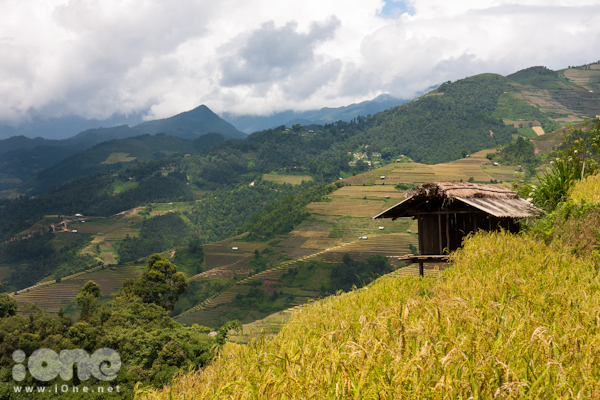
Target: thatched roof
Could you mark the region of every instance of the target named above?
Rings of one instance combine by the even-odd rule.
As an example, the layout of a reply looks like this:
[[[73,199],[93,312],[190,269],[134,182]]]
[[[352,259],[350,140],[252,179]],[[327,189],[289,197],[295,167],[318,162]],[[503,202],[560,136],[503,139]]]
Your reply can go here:
[[[527,201],[519,197],[518,194],[502,186],[457,182],[430,182],[419,186],[409,194],[408,198],[374,217],[374,219],[383,218],[396,218],[415,215],[418,208],[424,203],[433,199],[442,200],[442,208],[450,206],[457,201],[465,205],[471,206],[497,217],[525,218],[539,216],[544,212]]]

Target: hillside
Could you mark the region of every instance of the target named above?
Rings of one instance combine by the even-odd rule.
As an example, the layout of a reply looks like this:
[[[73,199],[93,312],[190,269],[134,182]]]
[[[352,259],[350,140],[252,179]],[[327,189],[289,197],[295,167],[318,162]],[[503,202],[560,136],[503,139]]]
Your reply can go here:
[[[244,139],[247,135],[237,130],[234,126],[220,118],[207,107],[204,104],[192,110],[181,113],[169,118],[144,122],[132,128],[142,133],[148,133],[152,134],[161,133],[179,137],[183,139],[194,139],[202,135],[209,133],[219,133],[227,139]]]
[[[70,180],[98,172],[102,170],[120,170],[130,164],[160,159],[176,153],[196,154],[203,149],[219,144],[225,139],[219,134],[206,134],[193,140],[184,140],[177,137],[163,134],[157,134],[153,136],[146,134],[129,138],[109,140],[96,145],[84,151],[79,152],[40,172],[32,179],[19,186],[19,191],[32,195],[38,195],[46,192],[50,187],[60,185]]]
[[[241,139],[246,138],[245,134],[235,129],[232,125],[221,119],[208,108],[203,105],[195,109],[169,118],[145,122],[132,127],[125,125],[120,125],[108,128],[96,128],[86,130],[66,139],[59,140],[37,137],[33,139],[21,135],[8,138],[0,141],[0,159],[8,160],[0,163],[0,191],[16,187],[22,182],[41,170],[55,165],[74,153],[81,152],[103,142],[119,139],[124,139],[145,134],[156,134],[161,133],[187,140],[194,140],[206,134],[220,134],[227,139],[234,138]],[[67,177],[61,175],[59,179],[54,179],[50,185],[44,184],[46,188],[54,184],[59,184],[76,177],[94,172],[94,168],[85,168],[80,172],[77,162],[73,166],[72,159],[68,167],[57,167],[66,171],[71,170],[73,174]],[[155,158],[160,155],[170,154],[175,151],[184,151],[189,153],[195,149],[182,149],[184,145],[177,146],[172,143],[165,143],[166,147],[163,152],[159,147],[153,151]],[[111,144],[117,153],[128,153],[132,145],[128,142],[124,141]],[[32,185],[27,185],[22,189],[16,189],[19,194],[25,193]],[[55,171],[49,170],[41,180],[45,180],[48,176],[52,176]],[[141,159],[153,159],[146,157],[135,156]],[[206,146],[195,147],[196,151]],[[123,148],[118,148],[119,143],[123,144]],[[12,194],[4,193],[3,198]],[[210,146],[219,143],[212,141]],[[78,158],[85,158],[84,154]]]
[[[595,91],[600,75],[600,63],[558,71],[552,71],[543,67],[532,67],[504,77],[492,74],[483,74],[443,84],[438,88],[411,102],[365,117],[359,116],[350,123],[327,123],[323,126],[308,127],[297,133],[306,137],[310,151],[310,158],[328,157],[327,152],[333,151],[338,158],[342,152],[381,154],[384,159],[390,160],[404,154],[416,161],[428,164],[451,161],[482,149],[508,143],[515,134],[532,138],[593,116],[600,105],[599,90]],[[146,122],[131,128],[125,126],[87,131],[67,140],[50,142],[76,150],[105,139],[131,137],[137,130],[152,133],[164,132],[184,138],[195,138],[198,134],[209,131],[222,132],[224,137],[243,138],[243,134],[221,119],[203,105],[193,110],[166,119]],[[64,156],[59,151],[50,156],[48,147],[37,149],[37,158],[30,158],[27,152],[11,153],[12,160],[0,168],[0,184],[5,188],[13,188],[25,179]],[[273,137],[282,129],[276,128],[251,135],[248,143],[231,144],[218,150],[213,154],[241,151],[248,158],[253,158],[252,153],[267,149],[277,159],[281,151],[290,152],[291,142],[283,146],[274,143],[288,140],[283,137]],[[384,97],[368,102],[335,109],[324,109],[313,115],[296,115],[322,122],[348,114],[367,113],[372,107],[392,104],[390,98]],[[301,168],[305,172],[308,159],[295,160],[287,154],[283,162],[273,163],[273,168]],[[14,138],[6,142],[7,148],[40,144],[38,139]],[[53,180],[53,185],[83,174],[76,168],[57,167],[66,171],[74,171],[73,175]],[[14,196],[26,193],[32,186],[28,184],[3,195]],[[326,179],[335,179],[335,175],[348,171],[343,167],[333,167]],[[46,172],[42,181],[56,172],[52,169]],[[314,135],[306,134],[311,129],[320,138],[310,140]],[[128,153],[127,149],[115,149],[114,153]],[[323,138],[323,132],[334,134]],[[83,169],[89,173],[94,169]],[[246,168],[245,174],[253,168]],[[41,193],[44,189],[33,192]]]
[[[343,186],[329,194],[324,201],[310,201],[300,209],[307,213],[287,229],[284,223],[295,219],[280,207],[261,213],[260,203],[277,201],[287,194],[302,193],[303,187],[284,185],[286,181],[294,182],[296,175],[265,175],[265,179],[278,177],[280,184],[260,183],[233,191],[215,191],[211,197],[204,197],[198,202],[153,203],[107,218],[91,217],[84,212],[84,217],[64,216],[66,231],[56,233],[52,243],[57,249],[85,240],[72,249],[83,257],[92,256],[95,263],[102,262],[105,266],[117,264],[117,271],[75,265],[76,259],[57,261],[62,267],[54,272],[48,270],[44,285],[25,289],[20,285],[16,298],[22,307],[26,301],[37,302],[45,311],[56,313],[60,307],[75,312],[72,302],[80,287],[88,277],[96,277],[106,296],[119,289],[111,277],[134,277],[140,273],[143,257],[159,250],[172,259],[191,280],[190,289],[182,297],[173,314],[177,321],[188,324],[199,323],[216,327],[233,318],[249,323],[278,311],[336,291],[337,287],[331,277],[336,263],[341,263],[346,253],[354,260],[364,262],[376,255],[403,255],[412,251],[410,245],[416,246],[416,228],[411,221],[379,222],[369,218],[403,199],[404,191],[394,188],[398,184],[410,185],[432,180],[467,180],[473,176],[479,181],[510,180],[517,166],[494,167],[485,156],[489,151],[483,151],[450,163],[430,166],[416,163],[393,163],[372,171],[346,178]],[[187,261],[186,250],[180,249],[194,233],[206,243],[200,272]],[[260,281],[267,282],[257,287],[269,294],[278,293],[279,299],[262,298],[254,307],[243,306],[235,296],[247,296]],[[8,270],[4,278],[5,285],[14,285],[9,273],[21,274],[29,261],[26,257],[4,265]],[[56,220],[57,216],[49,216],[21,233],[22,237],[40,231]],[[113,191],[130,191],[138,186],[137,179],[132,182],[112,181]],[[257,236],[234,236],[242,227]],[[284,229],[265,240],[260,237],[279,227]],[[169,238],[156,237],[156,229],[169,233]],[[83,276],[68,277],[69,273],[77,273],[88,267]],[[283,220],[271,219],[270,214],[283,216]],[[246,214],[239,214],[240,207],[244,207]],[[60,283],[53,282],[57,277],[63,277]],[[145,243],[152,244],[148,250],[144,250]],[[53,301],[38,302],[42,297]],[[258,212],[255,222],[250,218]],[[366,235],[369,240],[357,240]],[[22,244],[31,249],[33,244]],[[156,228],[150,225],[155,220]],[[124,240],[129,235],[131,242]]]
[[[598,333],[594,316],[599,314],[600,284],[597,272],[597,258],[589,248],[581,247],[595,234],[578,226],[599,226],[597,189],[599,177],[595,175],[576,185],[567,203],[543,220],[528,234],[480,233],[469,238],[462,249],[453,253],[451,266],[437,278],[382,277],[365,289],[341,294],[308,304],[295,312],[277,335],[252,341],[247,345],[228,344],[215,362],[200,372],[189,372],[161,390],[139,389],[141,399],[158,399],[182,396],[198,398],[269,398],[280,395],[322,398],[343,397],[368,398],[570,398],[576,394],[592,399],[598,395],[597,366],[592,355],[598,352]]]

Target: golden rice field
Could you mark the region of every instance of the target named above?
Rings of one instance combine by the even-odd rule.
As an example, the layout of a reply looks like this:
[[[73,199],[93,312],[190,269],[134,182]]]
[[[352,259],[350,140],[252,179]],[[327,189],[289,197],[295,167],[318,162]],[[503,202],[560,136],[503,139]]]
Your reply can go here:
[[[129,153],[117,152],[112,152],[105,161],[101,162],[101,164],[113,164],[121,162],[130,162],[136,159],[138,157],[129,157]]]
[[[581,181],[577,181],[570,190],[569,195],[569,200],[576,203],[600,204],[600,173],[595,175],[589,176]]]
[[[214,277],[223,277],[232,275],[234,271],[240,270],[244,274],[248,273],[248,269],[246,262],[254,258],[254,251],[258,249],[260,253],[268,244],[262,243],[243,241],[240,239],[244,236],[239,236],[230,238],[217,242],[207,244],[203,246],[205,256],[204,267],[206,272],[217,268],[221,271]],[[232,249],[237,246],[237,250]],[[231,268],[226,267],[231,266]]]
[[[306,208],[312,213],[331,215],[349,216],[358,217],[370,217],[374,216],[395,204],[399,202],[398,199],[364,200],[359,200],[347,198],[341,198],[337,197],[330,202],[317,202],[308,204]]]
[[[540,126],[534,126],[532,128],[537,135],[540,136],[545,134],[545,133],[544,129]]]
[[[345,245],[337,251],[334,249],[328,252],[322,254],[321,258],[326,261],[333,262],[341,262],[344,254],[348,253],[353,259],[362,260],[375,255],[394,256],[402,256],[410,253],[409,244],[418,246],[418,240],[416,234],[404,233],[394,233],[396,234],[376,235],[373,236],[369,235],[366,240],[355,238],[355,241]]]
[[[102,294],[106,296],[116,292],[121,288],[124,280],[130,278],[136,278],[143,272],[144,266],[127,266],[125,267],[120,267],[116,270],[111,270],[110,268],[100,269],[80,274],[70,279],[65,277],[60,283],[54,283],[19,291],[17,295],[12,295],[18,304],[18,310],[22,310],[25,303],[30,302],[35,304],[45,311],[51,313],[57,313],[61,307],[65,309],[69,304],[73,302],[81,287],[85,285],[88,281],[92,280],[100,286]]]
[[[401,183],[418,184],[433,181],[460,181],[461,179],[466,182],[471,176],[477,182],[488,182],[492,179],[498,179],[493,170],[484,170],[484,166],[491,165],[491,162],[484,156],[495,150],[483,150],[476,153],[471,154],[469,158],[465,158],[446,163],[432,165],[428,165],[419,163],[392,163],[371,171],[358,175],[344,179],[344,182],[354,185],[373,184],[378,187],[383,182],[386,186]],[[385,179],[380,178],[385,175]]]
[[[500,233],[474,235],[453,257],[454,265],[442,273],[439,278],[383,277],[364,289],[329,297],[302,307],[272,338],[252,341],[247,345],[227,344],[213,363],[202,370],[185,373],[161,390],[139,388],[137,399],[193,398],[198,399],[313,398],[407,399],[418,398],[454,399],[559,398],[598,398],[600,394],[600,335],[596,318],[600,313],[600,277],[597,273],[594,260],[566,252],[559,246],[547,245],[531,237]]]
[[[264,174],[263,177],[264,180],[271,181],[277,183],[286,183],[296,185],[300,185],[303,181],[306,182],[312,181],[314,179],[308,175],[290,175],[268,174]]]

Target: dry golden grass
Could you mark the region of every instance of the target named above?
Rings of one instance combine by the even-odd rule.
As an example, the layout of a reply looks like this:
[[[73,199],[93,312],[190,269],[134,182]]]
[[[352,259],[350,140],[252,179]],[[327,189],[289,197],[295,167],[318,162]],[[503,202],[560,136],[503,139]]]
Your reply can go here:
[[[356,217],[371,217],[385,210],[398,202],[398,199],[380,200],[361,200],[341,198],[337,197],[330,202],[317,202],[308,204],[306,208],[312,213],[331,215],[349,216]]]
[[[583,181],[579,181],[574,184],[570,191],[569,196],[569,200],[577,203],[600,204],[600,174],[596,174],[591,176],[586,177]]]
[[[540,126],[536,126],[532,127],[533,131],[539,136],[544,135],[545,133],[544,129]]]
[[[381,183],[385,183],[384,187],[396,185],[398,183],[406,183],[419,184],[434,181],[457,181],[461,180],[466,181],[471,177],[480,182],[489,181],[492,179],[498,179],[494,174],[484,169],[484,168],[492,163],[484,156],[488,153],[495,151],[491,149],[480,151],[469,156],[471,157],[446,163],[431,165],[416,163],[392,163],[372,171],[367,172],[359,175],[347,178],[344,181],[352,185],[374,184],[375,187],[379,187]],[[379,177],[385,176],[384,181]]]
[[[227,344],[215,362],[201,371],[185,373],[162,390],[138,389],[137,399],[284,399],[299,398],[322,399],[335,398],[386,399],[431,398],[449,399],[562,398],[599,398],[600,392],[600,334],[597,321],[600,314],[600,276],[596,273],[595,260],[574,256],[558,246],[548,246],[531,237],[495,233],[476,235],[466,242],[464,250],[454,253],[454,266],[446,270],[439,279],[382,277],[368,288],[330,297],[306,306],[291,319],[272,340],[256,340],[245,346]]]

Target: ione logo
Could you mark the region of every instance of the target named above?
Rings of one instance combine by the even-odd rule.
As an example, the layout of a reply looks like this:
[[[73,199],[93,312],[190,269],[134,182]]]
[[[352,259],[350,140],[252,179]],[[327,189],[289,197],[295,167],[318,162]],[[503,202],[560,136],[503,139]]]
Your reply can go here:
[[[55,379],[59,374],[62,380],[68,381],[73,378],[73,366],[77,364],[77,375],[80,380],[85,381],[92,375],[97,379],[103,381],[110,381],[116,378],[117,374],[121,367],[121,360],[119,355],[116,351],[106,348],[102,348],[94,352],[91,356],[84,350],[80,349],[62,350],[59,356],[55,351],[48,349],[39,349],[33,352],[29,358],[27,366],[20,364],[25,361],[26,355],[22,350],[18,350],[14,351],[12,357],[15,362],[19,363],[12,368],[12,376],[15,381],[21,381],[26,378],[27,369],[33,378],[40,381],[49,381]]]

